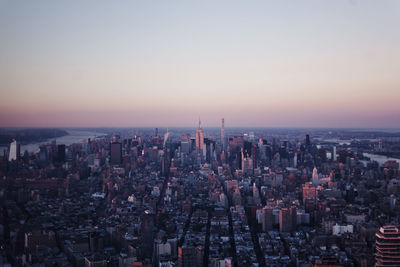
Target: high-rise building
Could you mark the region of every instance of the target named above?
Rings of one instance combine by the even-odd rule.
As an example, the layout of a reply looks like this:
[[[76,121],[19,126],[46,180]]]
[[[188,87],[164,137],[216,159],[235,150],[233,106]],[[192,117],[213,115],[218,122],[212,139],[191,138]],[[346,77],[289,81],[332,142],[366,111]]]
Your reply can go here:
[[[113,164],[117,164],[115,165],[121,164],[122,160],[122,144],[118,142],[112,142],[110,146],[110,163]]]
[[[9,157],[8,159],[9,161],[18,160],[20,156],[20,143],[15,140],[13,140],[13,141],[10,145],[9,153]]]
[[[248,157],[248,153],[246,156],[244,156],[243,149],[241,151],[241,155],[242,165],[241,163],[242,172],[245,174],[252,174],[253,172],[253,161],[251,157]]]
[[[191,266],[196,267],[194,266],[199,266],[201,265],[197,265],[197,257],[196,248],[193,246],[189,246],[183,245],[183,246],[178,248],[178,266]]]
[[[190,152],[190,145],[189,141],[183,140],[181,142],[181,153],[184,153],[189,154]]]
[[[201,122],[199,118],[199,126],[196,132],[196,149],[198,153],[202,153],[200,152],[203,151],[204,145],[204,134],[201,126]]]
[[[387,266],[400,266],[400,235],[399,228],[395,226],[391,225],[389,226],[384,226],[379,229],[379,232],[376,233],[376,262],[375,267]]]
[[[42,162],[44,162],[48,160],[48,156],[47,149],[46,145],[42,145],[38,148],[40,149],[39,154],[39,160]]]
[[[312,184],[316,186],[319,185],[319,176],[318,171],[316,167],[314,167],[312,175]]]
[[[333,149],[332,160],[335,161],[336,161],[337,157],[336,145],[335,147],[334,145]]]
[[[143,257],[150,258],[152,257],[153,248],[154,234],[154,215],[151,211],[147,210],[145,212],[141,214],[140,219],[140,226],[141,236],[140,241],[141,241],[140,245]]]
[[[293,207],[290,207],[289,212],[291,217],[291,221],[292,225],[291,226],[291,230],[294,231],[297,229],[297,210],[295,206],[291,206]]]
[[[234,191],[239,191],[238,182],[237,180],[227,180],[226,182],[225,180],[228,195],[232,195]]]
[[[313,202],[315,202],[317,196],[317,192],[315,186],[313,186],[313,184],[309,182],[307,182],[302,186],[303,202],[304,203],[306,203],[306,200],[310,200]]]
[[[66,149],[66,148],[65,144],[59,144],[57,147],[57,161],[60,162],[65,162],[66,154],[65,155]]]
[[[262,231],[265,232],[273,230],[274,218],[273,211],[272,209],[268,207],[264,207],[262,210]]]
[[[225,137],[224,124],[224,118],[222,118],[221,134],[221,139],[222,145],[224,142]]]
[[[279,217],[279,224],[280,232],[291,232],[292,230],[292,217],[289,209],[287,208],[283,208],[280,210]]]

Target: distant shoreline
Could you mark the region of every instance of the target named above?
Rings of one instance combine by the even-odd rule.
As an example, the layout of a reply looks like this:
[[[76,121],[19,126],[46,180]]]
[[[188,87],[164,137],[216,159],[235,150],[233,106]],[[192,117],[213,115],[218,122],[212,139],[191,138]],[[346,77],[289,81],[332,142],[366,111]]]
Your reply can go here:
[[[42,142],[54,138],[58,138],[69,135],[68,131],[57,128],[20,128],[16,129],[10,128],[0,128],[0,146],[8,146],[14,139],[18,141],[22,145],[26,145],[34,143]]]
[[[47,139],[43,139],[36,142],[33,142],[26,144],[21,143],[21,154],[26,150],[26,151],[34,153],[38,151],[40,146],[46,144],[51,143],[54,139],[56,142],[56,144],[61,144],[70,145],[74,143],[79,143],[86,139],[90,138],[94,140],[96,138],[105,136],[108,134],[101,132],[93,132],[81,130],[72,130],[64,129],[68,134],[57,137],[53,136]],[[5,149],[7,149],[9,144],[0,144],[0,154],[3,154]]]

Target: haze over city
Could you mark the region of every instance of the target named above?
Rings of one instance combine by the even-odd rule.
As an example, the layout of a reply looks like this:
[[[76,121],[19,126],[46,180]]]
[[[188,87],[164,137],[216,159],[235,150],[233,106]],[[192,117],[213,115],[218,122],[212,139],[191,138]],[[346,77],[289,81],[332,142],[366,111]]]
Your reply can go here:
[[[221,116],[227,118],[227,126],[284,127],[383,127],[396,128],[400,122],[400,79],[398,73],[400,68],[399,1],[354,1],[254,1],[247,3],[240,1],[127,1],[110,4],[106,1],[73,2],[69,1],[0,1],[0,126],[33,127],[168,126],[195,126],[200,115],[204,126],[219,126]]]

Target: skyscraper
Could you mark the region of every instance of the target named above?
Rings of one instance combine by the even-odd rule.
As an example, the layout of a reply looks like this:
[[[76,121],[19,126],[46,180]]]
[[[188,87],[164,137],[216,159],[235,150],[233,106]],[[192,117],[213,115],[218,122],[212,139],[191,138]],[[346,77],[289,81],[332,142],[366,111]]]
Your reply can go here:
[[[280,210],[279,219],[279,226],[280,232],[291,232],[292,230],[292,216],[289,209],[287,208],[283,208]]]
[[[292,231],[295,231],[297,227],[297,210],[295,206],[293,206],[289,208],[289,211],[291,218],[292,225],[291,228]]]
[[[199,118],[199,126],[196,132],[196,149],[198,153],[201,153],[204,147],[204,135],[203,131],[201,127],[201,122]]]
[[[319,185],[319,176],[318,171],[316,167],[314,167],[312,175],[312,184],[316,186]]]
[[[251,157],[248,157],[248,154],[244,155],[243,150],[242,148],[241,151],[241,161],[242,161],[241,165],[242,171],[244,174],[252,174],[253,172],[253,161]]]
[[[196,264],[196,259],[197,261],[196,254],[196,248],[193,246],[188,246],[184,245],[178,248],[178,266],[201,266]]]
[[[375,267],[387,266],[400,266],[400,235],[399,228],[395,226],[391,225],[389,226],[384,226],[380,228],[378,233],[376,233],[376,262]]]
[[[57,161],[60,162],[65,162],[65,154],[66,148],[65,144],[59,144],[57,147]]]
[[[112,144],[111,142],[110,153],[110,163],[113,164],[117,164],[115,165],[121,164],[122,160],[122,144],[118,142],[113,142]]]
[[[10,161],[19,159],[20,153],[20,144],[16,140],[12,140],[14,141],[10,144],[9,156],[8,160]]]
[[[222,118],[221,134],[221,139],[222,145],[224,142],[225,135],[224,126],[224,118]]]
[[[153,248],[154,230],[154,214],[150,211],[145,209],[144,213],[141,214],[140,219],[140,226],[141,236],[140,240],[141,240],[140,246],[142,254],[145,258],[147,258],[151,259],[153,251],[152,246]]]
[[[335,161],[336,161],[337,155],[336,146],[334,146],[333,149],[332,160]]]
[[[309,147],[311,145],[309,133],[308,135],[307,133],[306,138],[306,146]]]
[[[274,218],[273,211],[272,209],[268,207],[264,207],[262,210],[262,231],[265,232],[273,230]]]
[[[303,201],[304,205],[308,199],[314,203],[316,201],[317,193],[316,189],[311,182],[306,182],[302,187]]]

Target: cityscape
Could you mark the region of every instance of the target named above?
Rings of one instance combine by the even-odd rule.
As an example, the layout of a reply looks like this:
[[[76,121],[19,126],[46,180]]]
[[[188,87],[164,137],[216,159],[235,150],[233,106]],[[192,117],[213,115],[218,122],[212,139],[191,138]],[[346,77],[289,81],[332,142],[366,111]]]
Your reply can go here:
[[[400,0],[306,0],[302,1],[280,0],[159,1],[51,0],[30,1],[0,0],[0,267],[322,267],[400,267],[400,34]]]
[[[83,140],[67,145],[58,143],[56,138],[40,143],[35,152],[22,152],[20,143],[15,139],[5,148],[1,162],[1,248],[2,262],[17,266],[374,266],[399,266],[399,250],[400,181],[399,176],[400,132],[313,129],[248,129],[224,127],[230,122],[222,117],[220,128],[204,128],[200,119],[197,128],[141,128],[99,129]]]

